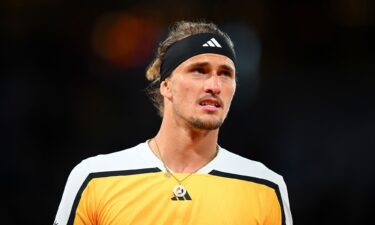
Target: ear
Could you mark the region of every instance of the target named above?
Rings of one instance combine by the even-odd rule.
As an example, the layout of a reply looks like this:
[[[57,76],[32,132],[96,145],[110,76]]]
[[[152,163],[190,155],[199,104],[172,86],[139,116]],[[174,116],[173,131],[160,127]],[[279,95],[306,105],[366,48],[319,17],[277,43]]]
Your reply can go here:
[[[169,79],[165,79],[165,80],[161,82],[160,87],[160,92],[162,96],[168,99],[171,99],[172,97],[171,83]]]

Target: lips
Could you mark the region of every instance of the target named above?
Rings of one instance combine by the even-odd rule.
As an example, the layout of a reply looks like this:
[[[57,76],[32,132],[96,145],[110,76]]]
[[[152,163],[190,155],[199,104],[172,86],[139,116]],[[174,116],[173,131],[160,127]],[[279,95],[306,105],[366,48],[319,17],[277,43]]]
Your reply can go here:
[[[221,108],[223,105],[222,100],[217,97],[204,97],[199,100],[199,104],[202,106],[217,108]]]

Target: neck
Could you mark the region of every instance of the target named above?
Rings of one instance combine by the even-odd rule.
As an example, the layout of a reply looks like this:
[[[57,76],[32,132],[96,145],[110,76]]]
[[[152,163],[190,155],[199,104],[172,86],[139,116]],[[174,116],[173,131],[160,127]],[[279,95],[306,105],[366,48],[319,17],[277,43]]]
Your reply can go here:
[[[214,158],[217,152],[216,145],[217,147],[218,130],[207,131],[203,130],[195,130],[181,127],[169,126],[163,121],[160,129],[155,137],[157,145],[153,139],[150,143],[150,146],[156,156],[160,159],[173,171],[179,173],[192,173],[198,170]],[[159,156],[158,148],[159,148],[160,154]]]

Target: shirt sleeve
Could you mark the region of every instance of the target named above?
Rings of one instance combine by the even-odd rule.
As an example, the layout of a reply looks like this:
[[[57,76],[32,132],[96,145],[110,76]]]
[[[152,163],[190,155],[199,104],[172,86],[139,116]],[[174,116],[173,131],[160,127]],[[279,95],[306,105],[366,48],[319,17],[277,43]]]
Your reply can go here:
[[[86,185],[89,180],[89,174],[88,170],[83,161],[74,168],[71,172],[66,183],[62,197],[58,209],[57,213],[55,218],[54,225],[64,225],[73,224],[75,217],[76,213],[76,209],[80,201],[82,192]]]
[[[279,178],[281,178],[279,183],[278,184],[278,190],[274,190],[277,191],[272,195],[268,196],[269,200],[266,202],[269,202],[269,205],[267,206],[268,210],[265,218],[264,225],[293,225],[293,222],[290,209],[288,195],[286,185],[282,177]],[[278,192],[280,193],[275,193]]]
[[[281,197],[283,202],[279,203],[283,205],[285,220],[285,224],[288,225],[293,225],[293,221],[290,207],[288,193],[287,187],[284,180],[283,178],[282,181],[280,185],[279,185]]]
[[[77,207],[75,211],[74,225],[95,225],[98,223],[97,220],[96,207],[97,209],[96,199],[95,188],[91,181],[89,182],[83,192]]]
[[[267,211],[265,219],[263,225],[282,225],[282,214],[281,207],[275,192],[274,191],[273,195],[268,196],[269,200],[266,202],[269,202],[269,204],[267,207],[268,210]]]

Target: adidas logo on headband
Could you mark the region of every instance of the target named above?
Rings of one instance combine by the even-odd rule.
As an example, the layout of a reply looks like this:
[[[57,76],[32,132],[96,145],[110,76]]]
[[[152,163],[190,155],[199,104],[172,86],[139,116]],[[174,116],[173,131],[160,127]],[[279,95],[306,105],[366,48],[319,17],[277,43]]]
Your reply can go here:
[[[175,68],[186,60],[196,55],[208,53],[217,54],[225,56],[229,58],[236,64],[236,58],[234,50],[226,39],[226,38],[221,35],[213,33],[200,33],[189,36],[177,41],[168,48],[167,49],[162,59],[162,62],[160,66],[160,82],[164,80],[171,75]]]
[[[201,46],[206,47],[215,47],[222,48],[222,47],[217,41],[215,38],[212,38]]]

